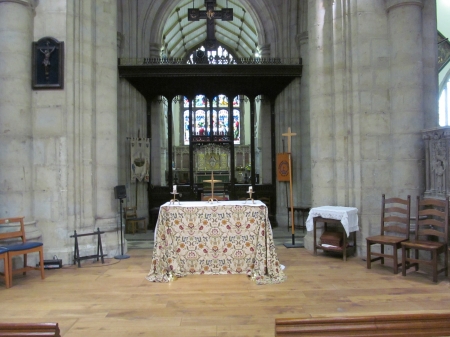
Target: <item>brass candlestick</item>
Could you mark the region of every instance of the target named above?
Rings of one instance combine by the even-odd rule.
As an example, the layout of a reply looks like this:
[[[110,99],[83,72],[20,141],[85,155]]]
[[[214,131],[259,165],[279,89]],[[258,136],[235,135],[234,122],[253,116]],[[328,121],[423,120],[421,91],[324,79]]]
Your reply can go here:
[[[248,193],[250,197],[246,199],[245,203],[247,200],[251,200],[252,202],[253,203],[254,203],[254,199],[252,197],[253,192],[254,194],[252,187],[249,187],[249,190],[246,192]]]
[[[174,197],[170,200],[170,204],[175,204],[175,202],[179,202],[177,203],[180,204],[180,202],[177,198],[176,200],[176,195],[180,194],[176,192],[171,192],[171,193],[173,196]]]

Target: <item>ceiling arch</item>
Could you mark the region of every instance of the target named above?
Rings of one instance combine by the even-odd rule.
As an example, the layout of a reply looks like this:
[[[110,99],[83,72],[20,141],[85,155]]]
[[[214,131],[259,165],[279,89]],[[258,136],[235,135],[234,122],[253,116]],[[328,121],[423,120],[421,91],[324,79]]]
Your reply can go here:
[[[192,21],[188,21],[187,14],[189,8],[198,8],[205,11],[205,5],[204,0],[181,0],[173,9],[164,25],[161,38],[161,51],[164,56],[171,57],[183,57],[196,46],[202,44],[206,37],[206,20]],[[240,2],[227,0],[217,0],[215,9],[220,10],[223,8],[232,8],[234,17],[233,21],[227,21],[215,20],[215,36],[218,42],[240,57],[254,57],[259,50],[261,39],[258,35],[257,26],[248,11]]]

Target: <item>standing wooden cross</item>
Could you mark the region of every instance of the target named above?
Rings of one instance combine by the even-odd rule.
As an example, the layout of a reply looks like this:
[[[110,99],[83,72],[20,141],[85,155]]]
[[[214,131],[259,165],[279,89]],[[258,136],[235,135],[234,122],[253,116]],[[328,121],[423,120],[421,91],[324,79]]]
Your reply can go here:
[[[283,133],[282,136],[284,136],[288,137],[288,153],[291,153],[291,140],[292,136],[296,136],[298,134],[291,132],[291,128],[289,127],[288,126],[288,131],[287,133]]]
[[[300,245],[295,245],[295,232],[294,215],[293,196],[292,175],[292,168],[291,147],[291,140],[292,136],[296,136],[298,134],[290,132],[292,128],[288,127],[288,131],[287,133],[283,133],[282,136],[284,136],[288,137],[288,141],[289,165],[289,175],[290,197],[291,219],[292,245],[284,245],[288,248],[290,248],[303,247]]]
[[[212,184],[211,185],[211,196],[208,200],[208,202],[213,203],[211,202],[218,201],[218,199],[214,198],[214,184],[217,182],[221,182],[221,180],[214,180],[213,171],[211,171],[211,179],[209,180],[204,180],[203,182]]]
[[[198,21],[201,19],[207,19],[207,33],[206,44],[205,46],[207,50],[212,50],[216,48],[217,42],[215,36],[215,30],[214,19],[220,19],[223,21],[233,21],[233,8],[224,8],[221,10],[215,10],[214,8],[216,5],[216,0],[205,0],[206,11],[201,11],[200,9],[192,8],[188,8],[188,21]]]

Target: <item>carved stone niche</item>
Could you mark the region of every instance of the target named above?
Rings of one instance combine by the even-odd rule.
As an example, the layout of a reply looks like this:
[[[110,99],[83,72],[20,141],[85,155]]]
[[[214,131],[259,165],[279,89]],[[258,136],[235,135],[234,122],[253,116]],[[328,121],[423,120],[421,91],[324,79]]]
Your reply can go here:
[[[450,150],[450,127],[440,127],[423,131],[422,136],[425,146],[425,168],[426,180],[425,178],[426,188],[424,195],[425,197],[440,198],[444,199],[448,195],[450,195],[449,148]]]

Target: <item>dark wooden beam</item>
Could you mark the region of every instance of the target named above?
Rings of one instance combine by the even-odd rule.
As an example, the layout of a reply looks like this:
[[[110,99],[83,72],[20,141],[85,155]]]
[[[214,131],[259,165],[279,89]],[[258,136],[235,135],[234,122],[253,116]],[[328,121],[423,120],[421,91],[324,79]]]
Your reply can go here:
[[[295,65],[237,65],[161,65],[119,66],[119,76],[126,79],[147,99],[160,95],[168,97],[177,95],[192,96],[199,94],[210,96],[221,94],[233,97],[239,94],[253,97],[264,95],[274,100],[294,79],[301,77],[302,69],[301,64]]]

